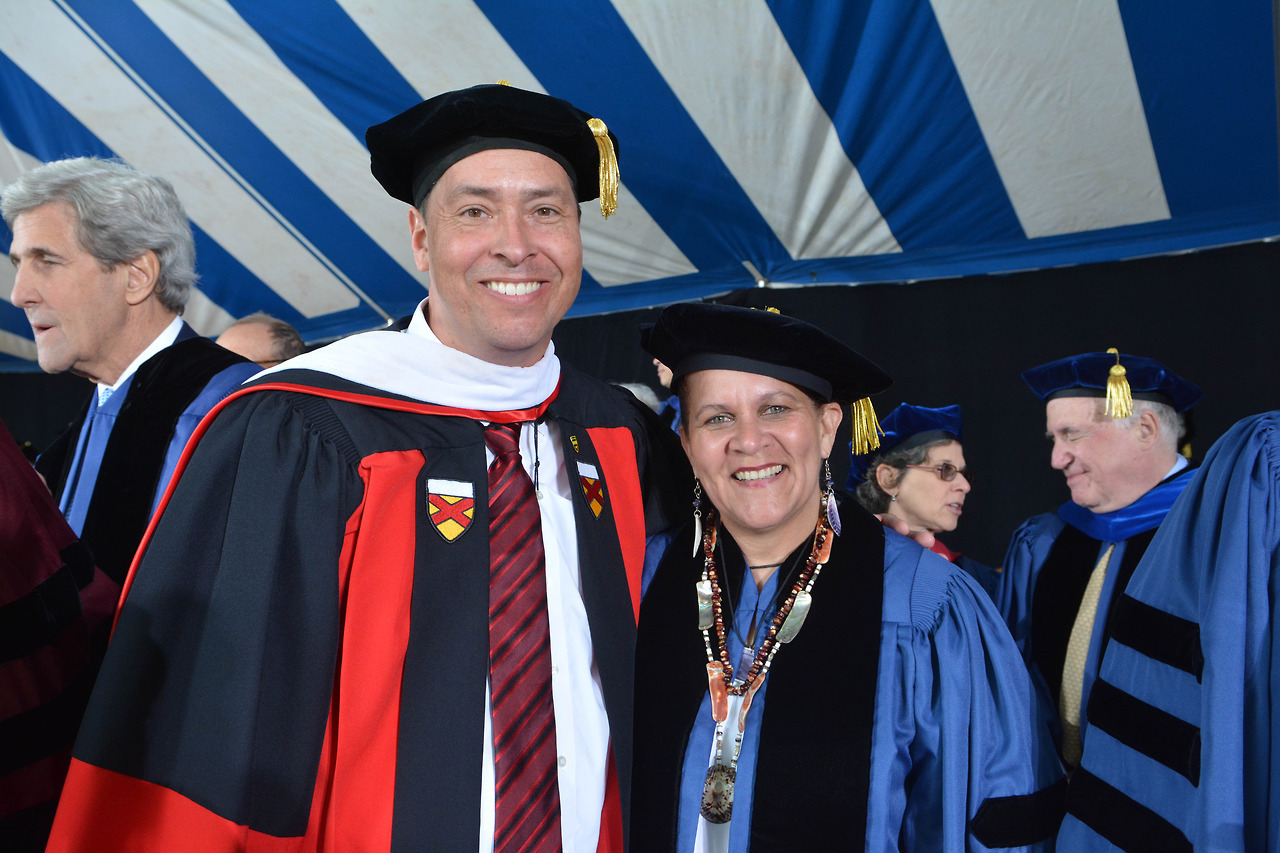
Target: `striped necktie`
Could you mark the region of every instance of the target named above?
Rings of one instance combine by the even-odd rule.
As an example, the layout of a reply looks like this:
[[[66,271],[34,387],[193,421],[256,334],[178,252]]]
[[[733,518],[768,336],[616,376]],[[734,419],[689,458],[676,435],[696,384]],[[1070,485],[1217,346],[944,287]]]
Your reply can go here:
[[[1060,700],[1063,734],[1063,756],[1068,768],[1073,769],[1079,764],[1082,756],[1082,742],[1080,734],[1080,717],[1084,674],[1100,592],[1104,582],[1109,561],[1115,547],[1113,542],[1104,553],[1091,574],[1081,601],[1069,640],[1064,664]]]
[[[551,683],[551,658],[544,555],[540,515],[531,480],[521,464],[518,446],[519,424],[491,424],[485,431],[486,443],[496,456],[489,469],[490,546],[491,564],[489,640],[490,648],[490,681],[495,769],[496,803],[494,848],[497,853],[516,851],[559,851],[561,844],[560,815],[554,714]]]

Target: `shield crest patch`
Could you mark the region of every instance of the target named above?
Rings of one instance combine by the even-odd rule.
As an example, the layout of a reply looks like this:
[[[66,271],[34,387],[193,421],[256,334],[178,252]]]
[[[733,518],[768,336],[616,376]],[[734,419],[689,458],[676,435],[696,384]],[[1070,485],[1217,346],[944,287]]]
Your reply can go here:
[[[587,504],[594,516],[598,518],[603,510],[605,498],[604,486],[596,468],[591,464],[580,461],[577,464],[580,482]]]
[[[432,524],[446,541],[453,542],[469,528],[474,515],[474,488],[471,482],[434,479],[427,479],[427,500],[429,516]]]

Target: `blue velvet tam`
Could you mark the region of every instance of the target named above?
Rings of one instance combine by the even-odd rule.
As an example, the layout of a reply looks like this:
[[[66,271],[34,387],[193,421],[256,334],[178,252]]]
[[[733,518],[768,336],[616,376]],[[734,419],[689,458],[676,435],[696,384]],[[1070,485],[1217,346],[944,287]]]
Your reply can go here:
[[[1197,385],[1177,375],[1161,363],[1152,359],[1122,353],[1094,352],[1068,357],[1027,370],[1022,377],[1031,390],[1043,401],[1064,397],[1106,397],[1108,380],[1117,361],[1124,371],[1133,399],[1158,402],[1170,405],[1179,413],[1189,410],[1202,398],[1202,391]]]
[[[962,441],[962,428],[961,409],[959,405],[931,408],[902,403],[880,422],[880,428],[883,433],[878,451],[861,454],[851,454],[850,469],[846,487],[852,489],[865,479],[870,460],[893,450],[906,450],[938,440]]]

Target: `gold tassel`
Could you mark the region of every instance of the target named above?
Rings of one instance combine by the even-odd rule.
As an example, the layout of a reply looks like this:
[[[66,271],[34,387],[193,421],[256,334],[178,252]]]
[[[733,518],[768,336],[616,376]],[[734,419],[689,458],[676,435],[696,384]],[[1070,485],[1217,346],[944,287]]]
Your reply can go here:
[[[1118,350],[1114,347],[1107,349],[1107,353],[1116,355],[1116,364],[1110,368],[1106,389],[1106,401],[1104,413],[1110,414],[1113,419],[1127,418],[1133,414],[1133,405],[1131,391],[1126,375],[1126,370],[1119,362]]]
[[[601,212],[606,219],[617,211],[617,199],[620,179],[616,154],[605,123],[597,118],[590,118],[587,123],[594,136],[599,150],[599,179]]]
[[[879,436],[883,434],[870,399],[864,397],[851,404],[852,430],[852,451],[856,456],[877,449],[880,445]]]

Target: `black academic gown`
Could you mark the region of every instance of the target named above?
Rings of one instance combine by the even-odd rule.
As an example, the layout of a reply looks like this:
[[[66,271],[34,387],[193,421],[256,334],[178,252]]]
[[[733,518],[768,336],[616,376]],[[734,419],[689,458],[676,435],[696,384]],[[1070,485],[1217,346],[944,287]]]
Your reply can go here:
[[[758,727],[758,749],[749,730],[742,749],[755,763],[753,790],[736,795],[730,850],[773,851],[889,850],[928,853],[1006,848],[1047,850],[1062,812],[1061,773],[1047,732],[1032,728],[1033,689],[991,599],[963,571],[898,534],[886,531],[875,518],[851,502],[842,505],[843,530],[812,590],[813,604],[797,638],[780,648],[748,717],[748,728]],[[695,585],[704,569],[701,555],[691,556],[692,529],[686,527],[671,541],[646,591],[637,647],[635,802],[633,808],[633,849],[639,853],[687,853],[677,842],[681,814],[696,820],[710,741],[688,764],[692,731],[711,727],[705,645],[697,624]],[[742,556],[721,528],[722,576],[729,600],[738,600],[747,573]],[[806,542],[785,564],[797,574],[810,546]],[[783,576],[779,587],[789,589],[794,577]]]
[[[244,839],[265,845],[288,839],[288,849],[474,850],[479,831],[482,733],[488,662],[488,525],[486,500],[476,500],[469,530],[450,541],[430,522],[429,479],[473,482],[482,496],[487,482],[485,447],[478,413],[445,409],[309,371],[284,371],[265,376],[252,385],[282,389],[241,391],[207,429],[179,480],[126,593],[115,636],[76,751],[50,850],[72,850],[96,843],[129,843],[139,850],[234,849]],[[574,491],[581,583],[612,739],[618,838],[625,829],[630,779],[634,632],[646,527],[666,524],[660,496],[685,495],[669,432],[656,456],[649,432],[664,432],[630,395],[564,367],[558,394],[544,412],[510,413],[511,421],[542,416],[557,422],[570,475],[581,462],[593,467],[601,480]]]
[[[122,584],[156,501],[165,460],[175,436],[178,420],[216,378],[221,384],[223,396],[258,370],[247,360],[198,335],[185,323],[177,340],[144,362],[131,378],[126,397],[103,455],[80,538],[91,550],[99,567],[118,584]],[[39,458],[37,466],[56,498],[61,499],[74,460],[77,441],[90,410],[87,405],[78,418]],[[239,364],[245,369],[224,373]]]

